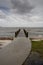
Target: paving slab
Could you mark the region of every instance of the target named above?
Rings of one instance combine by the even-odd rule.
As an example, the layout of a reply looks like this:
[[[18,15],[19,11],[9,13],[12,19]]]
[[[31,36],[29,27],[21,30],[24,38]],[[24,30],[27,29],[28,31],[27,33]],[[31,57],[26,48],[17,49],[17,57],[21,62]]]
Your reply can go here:
[[[29,38],[21,37],[16,37],[18,38],[14,38],[14,39],[10,44],[5,47],[4,46],[1,50],[0,48],[0,65],[22,65],[22,64],[25,60],[29,54],[31,50],[31,40],[30,42]]]

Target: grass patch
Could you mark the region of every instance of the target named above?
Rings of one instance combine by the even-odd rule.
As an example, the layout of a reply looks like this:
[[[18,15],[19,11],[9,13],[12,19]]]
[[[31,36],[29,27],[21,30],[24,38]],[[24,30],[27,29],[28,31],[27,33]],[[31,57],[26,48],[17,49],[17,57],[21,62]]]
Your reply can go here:
[[[43,58],[43,40],[39,41],[31,41],[32,43],[32,51],[34,51],[40,53],[40,57]]]

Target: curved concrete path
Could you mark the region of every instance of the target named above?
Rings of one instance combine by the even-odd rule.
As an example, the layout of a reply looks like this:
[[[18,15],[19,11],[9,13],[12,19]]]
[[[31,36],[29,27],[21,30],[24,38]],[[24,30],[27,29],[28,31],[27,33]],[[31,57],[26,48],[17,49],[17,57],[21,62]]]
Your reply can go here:
[[[17,37],[19,38],[15,38],[13,42],[5,47],[1,49],[0,50],[0,65],[22,65],[22,64],[25,60],[29,54],[31,49],[31,43],[29,39],[30,38],[21,37]]]

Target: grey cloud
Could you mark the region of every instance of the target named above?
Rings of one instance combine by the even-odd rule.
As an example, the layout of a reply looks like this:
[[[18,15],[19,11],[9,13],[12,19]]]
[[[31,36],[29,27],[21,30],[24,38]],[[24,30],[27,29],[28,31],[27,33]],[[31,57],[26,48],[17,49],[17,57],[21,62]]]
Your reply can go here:
[[[32,15],[36,15],[43,16],[43,0],[31,0],[31,1],[35,7],[32,12]]]
[[[34,8],[30,1],[28,0],[11,0],[13,7],[13,9],[16,9],[16,13],[22,14],[29,13],[30,13],[33,8]]]
[[[43,4],[43,0],[31,0],[33,3],[34,4],[38,6],[42,6]]]
[[[6,8],[10,9],[11,7],[11,0],[0,0],[0,8],[4,8],[3,9],[5,8],[8,9]]]

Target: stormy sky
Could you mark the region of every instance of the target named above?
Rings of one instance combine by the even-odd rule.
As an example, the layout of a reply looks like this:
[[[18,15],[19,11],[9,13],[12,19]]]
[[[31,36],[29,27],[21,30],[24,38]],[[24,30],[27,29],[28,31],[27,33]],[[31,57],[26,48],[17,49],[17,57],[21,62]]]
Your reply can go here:
[[[24,21],[26,21],[26,24],[28,24],[30,26],[32,24],[33,25],[34,23],[37,23],[36,26],[39,26],[40,27],[41,25],[43,26],[42,24],[43,24],[43,0],[0,0],[0,10],[2,7],[3,9],[8,9],[10,11],[10,13],[12,13],[13,15],[12,15],[11,14],[9,15],[9,18],[10,18],[10,15],[13,19],[14,20],[14,17],[16,17],[17,20],[21,20],[22,21],[22,23],[24,25]],[[9,27],[9,23],[6,22]],[[11,23],[12,25],[10,25],[10,26],[13,26],[12,22]],[[0,22],[0,24],[3,24]],[[13,22],[14,24],[15,22]],[[39,23],[40,25],[38,25]],[[18,22],[19,23],[20,21]],[[32,23],[29,22],[32,22]],[[10,19],[9,19],[11,21]],[[19,18],[20,18],[20,19]],[[33,24],[32,23],[33,23]],[[35,26],[35,25],[34,26]]]

